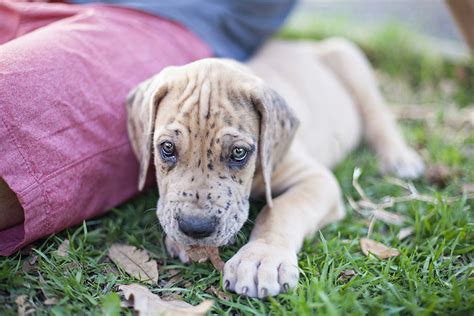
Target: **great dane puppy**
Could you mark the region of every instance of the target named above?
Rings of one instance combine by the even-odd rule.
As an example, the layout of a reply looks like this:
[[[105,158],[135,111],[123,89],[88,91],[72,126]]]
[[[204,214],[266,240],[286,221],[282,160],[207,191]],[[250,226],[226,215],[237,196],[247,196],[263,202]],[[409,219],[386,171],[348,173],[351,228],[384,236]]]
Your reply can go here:
[[[274,295],[296,286],[298,279],[297,253],[305,238],[326,224],[343,218],[344,210],[340,188],[330,169],[356,147],[363,137],[379,157],[382,171],[410,178],[418,176],[423,170],[423,161],[404,141],[380,94],[371,68],[361,51],[343,39],[330,39],[322,42],[270,42],[246,65],[223,59],[205,59],[179,67],[169,67],[139,85],[130,93],[127,103],[129,136],[140,165],[139,188],[143,188],[150,162],[153,156],[160,197],[157,204],[157,216],[167,235],[167,249],[173,255],[187,261],[186,249],[192,245],[223,246],[231,242],[248,217],[250,197],[265,196],[267,204],[258,215],[249,241],[225,265],[223,279],[225,288],[246,296],[259,297]]]

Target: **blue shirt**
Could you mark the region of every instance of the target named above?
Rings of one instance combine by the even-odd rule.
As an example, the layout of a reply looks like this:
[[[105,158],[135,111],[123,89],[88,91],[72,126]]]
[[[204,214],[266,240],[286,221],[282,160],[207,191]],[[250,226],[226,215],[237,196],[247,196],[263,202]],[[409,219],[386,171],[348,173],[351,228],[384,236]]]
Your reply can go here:
[[[73,0],[74,3],[102,3],[118,5],[148,12],[176,21],[180,23],[196,34],[210,46],[216,56],[234,58],[240,60],[245,60],[270,36],[280,27],[297,0],[134,0]]]

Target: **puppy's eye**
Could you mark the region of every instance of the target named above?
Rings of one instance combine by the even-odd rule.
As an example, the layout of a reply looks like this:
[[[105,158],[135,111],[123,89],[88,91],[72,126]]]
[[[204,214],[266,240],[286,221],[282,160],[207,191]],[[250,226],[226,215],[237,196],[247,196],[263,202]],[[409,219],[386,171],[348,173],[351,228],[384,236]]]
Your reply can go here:
[[[246,149],[239,147],[234,147],[231,154],[231,159],[237,162],[242,162],[247,157],[247,153],[248,153]]]
[[[164,141],[166,142],[161,143],[160,147],[160,151],[162,158],[166,161],[174,160],[172,159],[175,158],[175,148],[174,144],[168,141]]]

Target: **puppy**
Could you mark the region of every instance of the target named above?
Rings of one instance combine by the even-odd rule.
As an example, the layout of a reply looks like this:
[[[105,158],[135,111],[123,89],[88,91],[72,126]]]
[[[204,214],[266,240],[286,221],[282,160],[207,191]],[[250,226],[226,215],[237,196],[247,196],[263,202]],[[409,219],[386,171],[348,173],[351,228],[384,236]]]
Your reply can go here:
[[[382,171],[410,178],[418,176],[423,170],[422,160],[404,141],[380,94],[371,68],[361,51],[349,42],[341,39],[331,39],[321,42],[269,42],[247,65],[224,59],[205,59],[179,67],[168,67],[130,92],[127,102],[129,136],[140,166],[139,189],[143,188],[150,161],[153,156],[160,197],[157,204],[157,216],[167,235],[167,248],[171,254],[187,261],[186,249],[193,245],[220,247],[229,243],[247,220],[250,197],[266,197],[267,204],[259,214],[249,240],[225,265],[223,279],[225,288],[250,297],[272,296],[296,286],[298,279],[297,253],[305,238],[326,224],[343,218],[344,210],[340,188],[330,169],[356,147],[363,137],[379,157]]]

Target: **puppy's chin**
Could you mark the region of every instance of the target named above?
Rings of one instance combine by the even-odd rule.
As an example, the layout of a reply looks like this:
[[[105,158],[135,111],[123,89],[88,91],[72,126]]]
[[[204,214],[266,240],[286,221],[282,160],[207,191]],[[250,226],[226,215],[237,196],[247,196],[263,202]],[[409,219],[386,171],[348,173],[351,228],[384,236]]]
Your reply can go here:
[[[219,223],[213,233],[207,237],[201,238],[193,238],[183,233],[180,229],[178,222],[178,214],[176,205],[172,206],[167,203],[161,203],[161,198],[157,205],[157,217],[167,236],[179,244],[190,246],[196,245],[214,247],[219,247],[231,244],[235,241],[236,236],[246,221],[249,213],[248,203],[244,204],[242,209],[233,209],[231,208],[225,213],[220,214]]]
[[[183,245],[190,246],[201,246],[216,247],[220,247],[225,246],[232,243],[235,239],[235,235],[229,237],[225,239],[219,239],[212,236],[201,239],[194,239],[187,236],[183,234],[178,231],[169,231],[169,232],[165,230],[167,236],[176,242]]]

